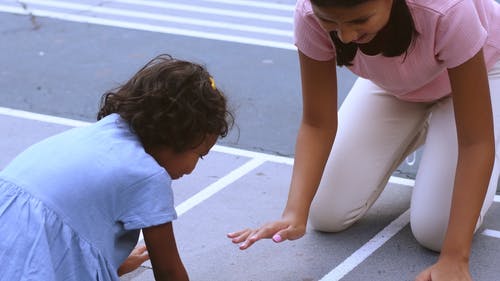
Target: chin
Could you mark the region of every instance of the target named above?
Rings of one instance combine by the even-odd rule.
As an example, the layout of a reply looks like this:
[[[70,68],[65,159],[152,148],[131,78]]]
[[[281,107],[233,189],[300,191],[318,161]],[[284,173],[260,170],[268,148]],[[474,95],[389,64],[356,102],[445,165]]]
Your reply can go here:
[[[178,179],[182,177],[182,175],[180,175],[168,173],[171,179],[174,180]]]
[[[357,44],[367,44],[371,42],[376,36],[376,34],[374,35],[365,35],[363,36],[359,39],[355,41],[353,41]]]

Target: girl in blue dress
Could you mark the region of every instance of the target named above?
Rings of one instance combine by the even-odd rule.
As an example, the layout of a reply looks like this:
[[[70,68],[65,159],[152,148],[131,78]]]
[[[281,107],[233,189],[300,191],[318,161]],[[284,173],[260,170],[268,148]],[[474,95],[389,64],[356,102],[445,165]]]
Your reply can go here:
[[[128,258],[138,241],[141,228],[156,280],[188,280],[188,276],[178,253],[171,223],[176,217],[170,181],[192,172],[199,159],[206,155],[219,137],[225,137],[233,121],[231,113],[227,110],[226,99],[204,67],[193,63],[175,59],[167,55],[160,55],[147,64],[122,86],[104,94],[96,123],[85,127],[72,129],[44,140],[30,147],[13,160],[0,174],[0,275],[2,280],[86,280],[120,280],[118,276],[136,268],[140,263]],[[140,259],[145,255],[130,255]]]

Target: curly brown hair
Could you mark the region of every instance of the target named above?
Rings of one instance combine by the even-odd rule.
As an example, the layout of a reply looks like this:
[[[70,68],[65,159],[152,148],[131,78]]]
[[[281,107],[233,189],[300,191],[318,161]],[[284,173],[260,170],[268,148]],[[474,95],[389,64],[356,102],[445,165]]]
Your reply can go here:
[[[145,147],[166,146],[177,152],[182,152],[193,148],[201,144],[208,135],[226,136],[234,121],[233,114],[227,109],[227,101],[222,91],[216,88],[210,75],[204,67],[195,63],[176,59],[169,55],[163,54],[153,59],[143,67],[126,83],[103,94],[97,118],[99,120],[112,113],[117,113],[126,121]]]

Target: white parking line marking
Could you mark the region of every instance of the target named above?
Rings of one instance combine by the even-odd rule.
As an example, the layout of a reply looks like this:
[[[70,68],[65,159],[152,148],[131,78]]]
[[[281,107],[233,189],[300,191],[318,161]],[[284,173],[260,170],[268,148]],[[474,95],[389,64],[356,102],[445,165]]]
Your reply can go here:
[[[177,214],[180,216],[210,197],[224,188],[250,172],[261,165],[267,161],[260,159],[252,159],[241,166],[233,170],[228,174],[217,181],[211,184],[193,196],[183,202],[176,207]]]
[[[386,242],[390,239],[409,223],[410,211],[409,209],[401,215],[369,241],[350,256],[329,273],[323,277],[320,281],[336,281],[342,278],[356,267],[372,254]],[[414,181],[406,179],[394,177],[391,177],[393,182],[399,184],[411,186],[414,186]],[[500,239],[500,231],[487,229],[482,232],[481,234]],[[496,202],[500,202],[500,195],[495,195],[494,200]]]
[[[415,182],[414,180],[410,179],[397,177],[391,176],[389,180],[390,183],[392,183],[400,185],[410,186],[414,186]]]
[[[407,210],[395,220],[392,222],[360,248],[351,255],[329,273],[323,277],[320,281],[336,281],[342,278],[372,254],[396,234],[409,223],[410,216],[410,212],[411,211]]]
[[[231,17],[246,18],[261,20],[267,21],[276,22],[288,23],[293,24],[293,16],[281,16],[267,15],[263,13],[259,13],[243,12],[242,11],[216,8],[203,7],[191,5],[170,3],[164,2],[153,1],[139,0],[114,0],[113,2],[127,3],[132,5],[145,6],[167,9],[173,9],[185,11],[189,11],[198,13],[211,14]],[[264,8],[271,9],[276,9],[287,10],[293,12],[295,6],[277,7],[273,7],[269,6]],[[232,1],[225,4],[233,5]]]
[[[26,119],[62,125],[76,127],[84,126],[91,123],[77,120],[36,113],[4,107],[0,107],[0,114],[10,116]],[[215,145],[211,150],[218,152],[250,158],[256,158],[276,163],[280,163],[284,164],[293,165],[294,159],[290,157],[279,156],[230,147]],[[392,176],[389,180],[390,183],[409,186],[414,186],[414,181],[410,179],[396,177]],[[496,196],[495,201],[500,203],[500,196]]]
[[[109,15],[117,15],[132,18],[155,20],[170,23],[177,23],[208,27],[212,27],[233,30],[266,34],[288,37],[291,41],[293,34],[293,30],[287,30],[239,24],[220,21],[207,20],[192,18],[160,14],[147,12],[141,12],[129,10],[110,8],[98,6],[71,3],[52,1],[40,1],[24,0],[23,3],[33,3],[43,5],[48,7],[69,9],[77,13],[83,12],[88,13],[93,13]],[[203,12],[202,8],[190,6],[190,7],[199,12]],[[271,19],[275,19],[277,17],[271,17]],[[32,9],[28,9],[29,12]]]
[[[217,11],[221,17],[231,18],[238,17],[253,20],[254,24],[250,25],[238,24],[221,21],[204,20],[197,17],[178,17],[173,15],[169,16],[161,14],[144,13],[133,10],[123,10],[104,7],[99,5],[95,6],[63,2],[36,0],[29,0],[20,2],[9,0],[7,5],[0,5],[0,12],[52,18],[68,21],[139,30],[223,41],[268,47],[296,51],[296,47],[293,43],[292,12],[289,17],[269,14],[242,12],[233,13],[224,9],[212,9],[197,7],[196,11],[209,16]],[[172,26],[172,24],[148,24],[141,22],[147,18],[171,22],[184,23],[182,28]],[[169,8],[164,9],[189,10],[194,9],[189,5],[171,4]],[[266,28],[260,27],[261,22],[275,23],[279,26],[285,25],[289,27],[277,28]],[[105,18],[98,13],[120,15],[125,18],[117,19]],[[141,6],[154,5],[159,6],[161,2],[149,1]],[[60,9],[70,9],[67,11],[60,11]],[[113,5],[113,1],[105,4]],[[133,18],[141,18],[135,22]],[[221,15],[224,11],[228,15]]]
[[[229,35],[210,32],[200,31],[178,28],[159,26],[148,24],[135,23],[117,20],[102,19],[89,16],[83,16],[37,9],[33,9],[28,12],[22,9],[2,6],[0,4],[0,11],[15,13],[17,14],[30,15],[53,18],[68,21],[86,23],[124,28],[154,32],[172,34],[191,37],[209,39],[255,45],[290,50],[297,50],[294,44],[290,43],[280,42],[262,39],[238,36]]]
[[[225,176],[216,181],[181,203],[175,208],[178,216],[179,217],[191,209],[195,207],[221,190],[242,177],[246,175],[253,170],[261,165],[267,161],[260,159],[252,159],[247,162],[241,166],[233,170]],[[139,237],[138,244],[141,244],[144,238],[143,237],[142,230]]]
[[[25,111],[8,108],[4,107],[0,107],[0,114],[15,117],[32,120],[44,122],[48,123],[61,125],[74,127],[78,127],[85,126],[90,124],[90,122],[79,121],[77,120],[59,117],[49,115],[41,114]]]
[[[180,216],[243,176],[247,174],[267,161],[284,164],[293,165],[293,158],[273,155],[217,145],[214,145],[213,151],[234,155],[251,158],[249,161],[183,202],[176,207],[177,214]],[[401,215],[335,268],[329,273],[323,277],[320,281],[332,281],[339,280],[351,271],[402,229],[409,223],[409,209]],[[0,114],[15,117],[37,121],[74,127],[84,126],[91,123],[77,120],[13,109],[4,107],[0,107]],[[401,185],[414,186],[414,181],[406,178],[391,177],[389,182]],[[500,231],[486,229],[482,234],[500,239]],[[495,195],[494,202],[500,202],[500,195]],[[139,241],[144,240],[141,232]]]
[[[484,235],[496,238],[499,238],[500,240],[500,231],[488,229],[486,229],[481,233]]]
[[[251,158],[256,158],[276,163],[280,163],[284,164],[293,165],[295,159],[288,157],[280,156],[263,153],[251,151],[225,146],[216,145],[211,149],[214,151],[234,155]]]
[[[20,110],[3,107],[0,107],[0,114],[15,117],[31,120],[49,123],[73,127],[78,127],[85,126],[91,124],[91,122],[87,122],[71,119],[36,113]],[[280,163],[284,164],[293,165],[293,158],[257,152],[219,145],[215,145],[212,149],[212,151],[250,158],[255,158],[276,163]]]
[[[252,7],[257,7],[269,9],[273,9],[287,11],[294,11],[295,7],[295,5],[291,5],[274,3],[269,3],[258,1],[235,0],[234,0],[202,0],[206,2],[226,3],[224,4],[236,5]]]

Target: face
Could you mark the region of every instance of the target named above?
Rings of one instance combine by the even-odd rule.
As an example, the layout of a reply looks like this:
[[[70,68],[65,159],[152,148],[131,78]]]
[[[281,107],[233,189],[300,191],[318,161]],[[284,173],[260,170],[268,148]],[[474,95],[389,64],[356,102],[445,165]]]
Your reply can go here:
[[[217,135],[211,135],[206,137],[203,143],[196,147],[183,152],[177,153],[172,150],[173,149],[162,147],[157,147],[146,150],[162,167],[164,167],[172,179],[177,179],[183,176],[191,173],[194,169],[199,159],[208,154],[209,150],[213,147],[217,139]]]
[[[394,0],[371,0],[352,7],[322,7],[312,6],[314,14],[318,19],[321,25],[327,32],[336,31],[340,40],[344,43],[349,43],[366,44],[373,40],[379,31],[388,23],[390,16],[392,4]]]

